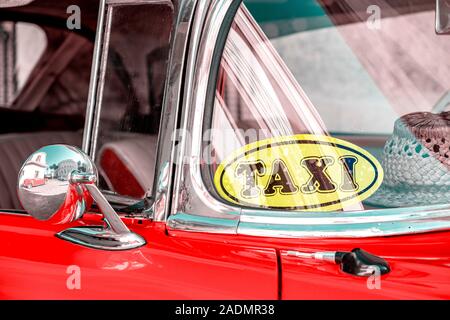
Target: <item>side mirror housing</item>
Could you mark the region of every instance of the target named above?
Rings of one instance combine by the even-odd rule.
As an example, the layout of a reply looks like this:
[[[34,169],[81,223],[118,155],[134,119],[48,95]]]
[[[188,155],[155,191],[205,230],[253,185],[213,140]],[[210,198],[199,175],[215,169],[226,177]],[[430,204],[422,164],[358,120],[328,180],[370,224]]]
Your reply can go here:
[[[46,221],[53,224],[69,223],[82,217],[83,213],[90,208],[92,202],[92,198],[86,188],[85,184],[95,184],[98,179],[97,169],[88,156],[75,147],[63,145],[50,145],[42,148],[30,155],[23,165],[19,173],[17,191],[19,199],[24,209],[37,220]]]

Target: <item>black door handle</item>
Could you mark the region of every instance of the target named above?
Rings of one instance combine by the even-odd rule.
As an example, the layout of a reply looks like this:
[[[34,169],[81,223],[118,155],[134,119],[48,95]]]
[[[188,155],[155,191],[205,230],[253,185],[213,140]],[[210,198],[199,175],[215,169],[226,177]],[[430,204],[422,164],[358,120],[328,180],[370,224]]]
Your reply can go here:
[[[350,274],[358,276],[367,277],[372,275],[377,272],[381,275],[386,274],[390,272],[390,267],[387,261],[380,257],[374,255],[363,250],[359,248],[355,248],[350,252],[337,252],[335,262],[339,264],[342,271]]]
[[[391,269],[387,261],[382,258],[367,252],[359,248],[355,248],[349,252],[321,252],[309,253],[294,251],[287,251],[288,255],[293,255],[304,258],[311,258],[331,262],[340,265],[341,270],[346,273],[363,277],[368,277],[377,273],[377,272],[381,275],[389,273]]]

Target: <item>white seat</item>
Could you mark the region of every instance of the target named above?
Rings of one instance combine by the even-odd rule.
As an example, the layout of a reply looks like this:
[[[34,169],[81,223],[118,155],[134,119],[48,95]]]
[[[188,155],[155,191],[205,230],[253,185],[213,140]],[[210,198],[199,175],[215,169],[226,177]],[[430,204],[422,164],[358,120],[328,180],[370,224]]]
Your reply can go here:
[[[110,189],[120,194],[140,198],[142,198],[146,192],[152,188],[154,176],[158,135],[150,135],[134,134],[132,136],[116,141],[105,143],[99,151],[97,159],[99,172],[104,178]]]

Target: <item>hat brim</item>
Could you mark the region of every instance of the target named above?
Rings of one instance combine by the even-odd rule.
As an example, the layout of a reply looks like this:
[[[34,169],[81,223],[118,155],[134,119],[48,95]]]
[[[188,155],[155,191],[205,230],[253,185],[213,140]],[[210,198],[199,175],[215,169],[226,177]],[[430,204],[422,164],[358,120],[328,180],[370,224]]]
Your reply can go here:
[[[425,205],[446,204],[450,203],[450,187],[422,187],[418,188],[412,187],[394,187],[385,185],[381,185],[379,189],[370,197],[363,202],[364,204],[377,207],[383,207],[388,208],[393,207],[397,207],[420,206]]]

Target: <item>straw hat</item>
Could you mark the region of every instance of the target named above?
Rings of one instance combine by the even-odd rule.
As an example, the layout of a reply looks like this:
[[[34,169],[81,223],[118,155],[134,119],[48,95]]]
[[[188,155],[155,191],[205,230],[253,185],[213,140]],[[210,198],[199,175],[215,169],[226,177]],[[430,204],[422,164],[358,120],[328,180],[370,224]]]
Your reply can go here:
[[[384,179],[382,184],[375,194],[365,201],[366,204],[377,206],[392,207],[426,205],[444,203],[450,203],[450,112],[435,114],[427,112],[417,112],[402,116],[395,122],[393,134],[386,143],[383,152],[382,165],[384,169]]]

